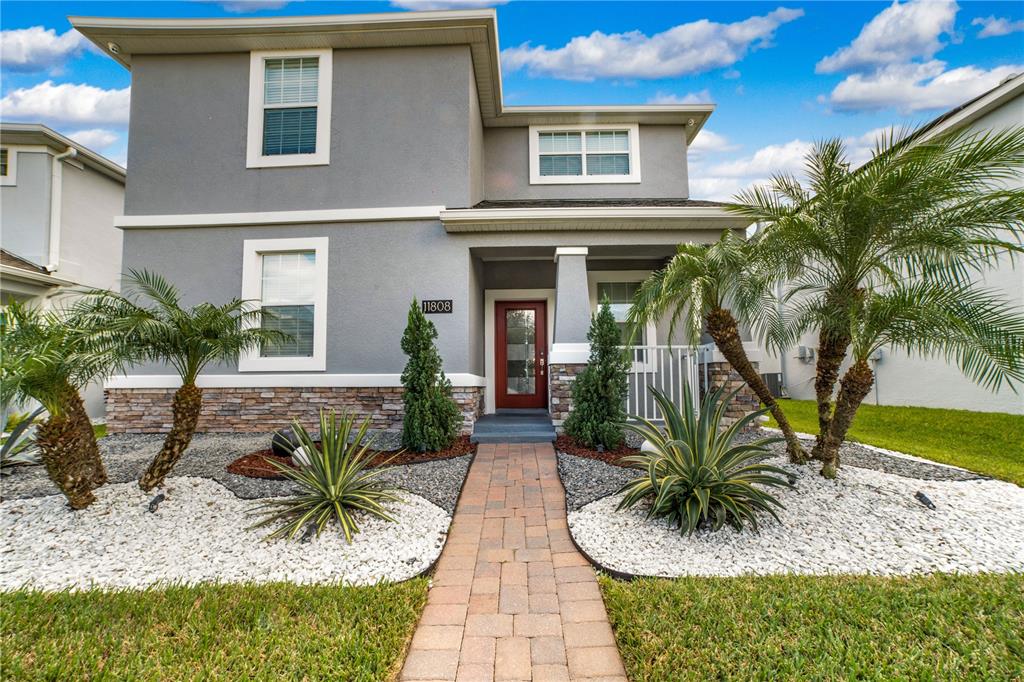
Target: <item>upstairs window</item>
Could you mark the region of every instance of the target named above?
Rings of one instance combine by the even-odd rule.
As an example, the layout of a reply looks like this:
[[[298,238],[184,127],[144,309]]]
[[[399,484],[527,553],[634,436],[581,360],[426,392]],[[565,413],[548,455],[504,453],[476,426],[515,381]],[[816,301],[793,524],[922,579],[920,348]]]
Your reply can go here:
[[[250,100],[247,165],[253,167],[320,165],[329,163],[330,105],[332,61],[331,50],[252,52],[250,68]]]
[[[603,125],[599,126],[530,126],[530,184],[583,184],[640,182],[638,125]]]
[[[239,371],[322,371],[326,369],[326,317],[328,238],[273,239],[244,240],[242,297],[267,314],[259,319],[262,328],[280,331],[288,336],[286,341],[266,344],[241,356],[239,363]]]
[[[14,149],[4,147],[0,149],[0,185],[5,186],[14,186],[16,183],[16,173],[17,151]]]
[[[7,177],[9,172],[8,159],[9,150],[5,148],[0,148],[0,177]]]

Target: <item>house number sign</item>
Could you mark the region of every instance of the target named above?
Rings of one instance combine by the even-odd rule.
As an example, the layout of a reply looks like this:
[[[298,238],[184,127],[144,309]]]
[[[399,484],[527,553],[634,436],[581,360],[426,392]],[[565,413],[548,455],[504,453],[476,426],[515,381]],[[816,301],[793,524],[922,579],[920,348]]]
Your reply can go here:
[[[444,300],[423,300],[421,303],[421,309],[424,314],[449,314],[453,312],[453,303],[451,299],[446,299]]]

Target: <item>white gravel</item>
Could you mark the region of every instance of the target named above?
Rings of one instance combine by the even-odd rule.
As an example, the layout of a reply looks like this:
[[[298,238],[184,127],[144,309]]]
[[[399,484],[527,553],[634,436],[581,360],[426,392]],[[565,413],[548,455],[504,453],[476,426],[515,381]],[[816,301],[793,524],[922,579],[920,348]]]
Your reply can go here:
[[[153,514],[147,510],[153,495],[143,493],[135,483],[111,484],[96,490],[97,501],[85,510],[72,513],[62,495],[5,501],[0,506],[0,590],[32,587],[49,590],[95,586],[136,588],[165,583],[234,582],[270,582],[367,584],[408,579],[427,569],[441,552],[451,518],[445,511],[417,495],[402,492],[403,502],[388,506],[399,522],[391,523],[364,515],[352,544],[348,546],[336,524],[325,529],[321,536],[308,541],[264,540],[270,529],[245,530],[258,518],[248,513],[255,501],[240,499],[217,482],[203,478],[181,477],[167,479],[166,497]]]
[[[728,527],[716,533],[701,529],[688,538],[662,521],[645,521],[645,510],[639,505],[632,510],[614,511],[621,496],[615,495],[590,503],[567,517],[575,541],[592,558],[609,569],[631,574],[654,576],[771,574],[873,574],[886,575],[939,572],[1024,572],[1024,488],[994,480],[951,481],[915,480],[869,469],[843,468],[837,481],[826,481],[810,468],[799,468],[777,459],[770,462],[799,475],[796,489],[773,492],[787,508],[779,513],[782,524],[764,516],[759,535],[748,529],[738,533]],[[913,497],[920,490],[938,506],[931,511]]]

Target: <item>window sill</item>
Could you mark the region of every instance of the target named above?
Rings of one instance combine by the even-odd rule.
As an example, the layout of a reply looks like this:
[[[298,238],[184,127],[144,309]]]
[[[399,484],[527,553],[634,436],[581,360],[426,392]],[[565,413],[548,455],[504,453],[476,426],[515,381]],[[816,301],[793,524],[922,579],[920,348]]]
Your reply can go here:
[[[329,156],[326,154],[302,154],[298,155],[290,155],[260,156],[248,160],[246,168],[270,168],[291,167],[318,166],[329,165]]]
[[[595,185],[618,184],[639,184],[641,181],[639,174],[627,176],[532,176],[530,179],[530,185],[559,185],[578,184]]]

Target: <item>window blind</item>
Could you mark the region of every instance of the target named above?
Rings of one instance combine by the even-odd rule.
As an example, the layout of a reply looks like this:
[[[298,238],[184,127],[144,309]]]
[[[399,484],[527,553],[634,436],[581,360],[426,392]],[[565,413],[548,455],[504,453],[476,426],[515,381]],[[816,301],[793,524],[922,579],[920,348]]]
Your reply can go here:
[[[319,59],[315,57],[297,58],[267,59],[264,63],[264,98],[263,155],[312,154],[316,152],[317,112],[319,72]]]
[[[269,314],[262,318],[261,326],[265,329],[279,331],[290,336],[289,340],[279,343],[265,343],[261,348],[261,357],[312,357],[314,340],[315,252],[272,253],[262,254],[261,310]]]

